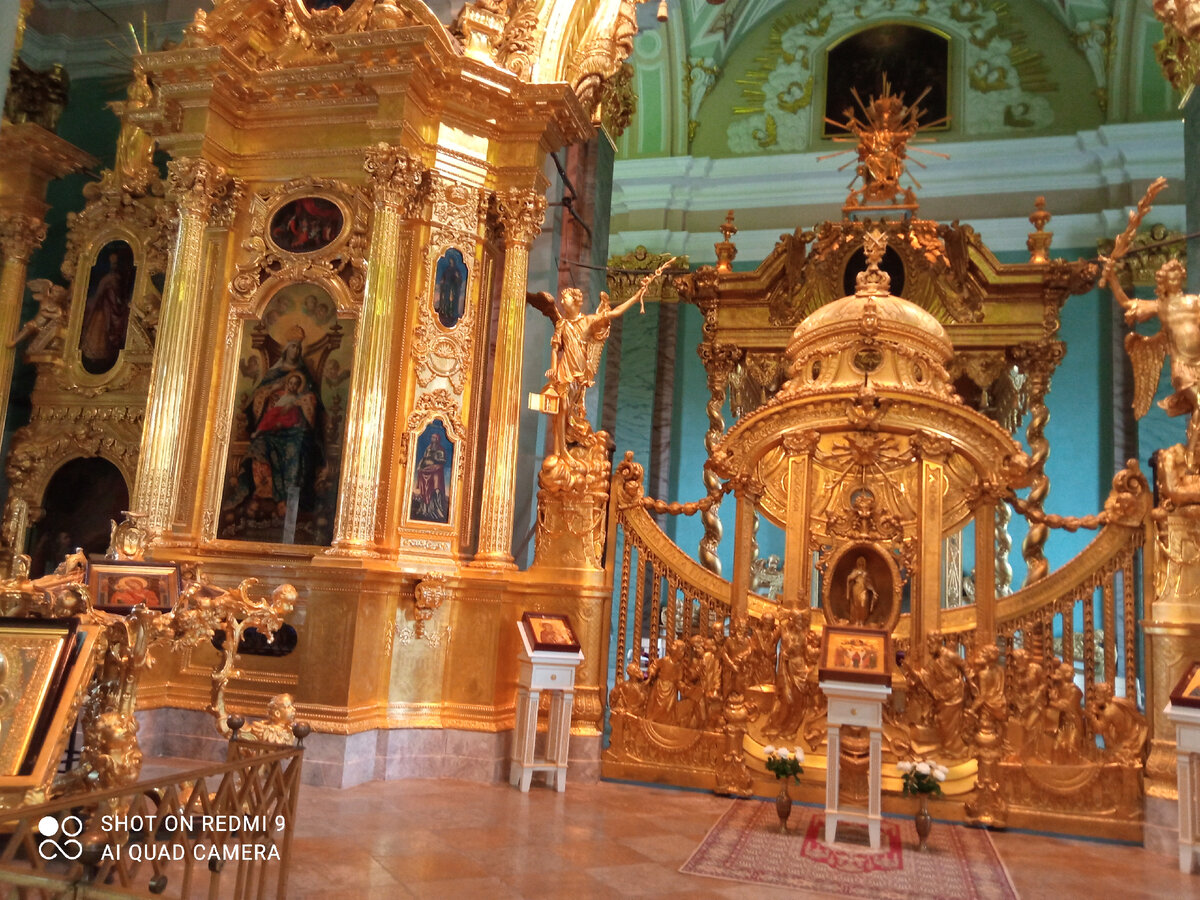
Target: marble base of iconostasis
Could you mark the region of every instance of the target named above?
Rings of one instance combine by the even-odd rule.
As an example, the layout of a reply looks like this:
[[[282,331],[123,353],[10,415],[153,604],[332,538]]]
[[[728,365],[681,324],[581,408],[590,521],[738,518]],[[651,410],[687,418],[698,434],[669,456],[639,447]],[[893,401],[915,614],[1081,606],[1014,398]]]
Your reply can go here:
[[[488,733],[451,729],[389,729],[365,731],[350,735],[312,733],[304,740],[303,783],[344,789],[367,782],[425,778],[442,778],[489,783],[502,783],[508,781],[513,731]],[[224,761],[228,741],[217,733],[212,715],[200,711],[164,708],[139,711],[139,739],[145,758],[166,757],[211,762]],[[568,782],[593,783],[599,780],[601,744],[600,735],[572,735],[569,747]]]
[[[538,568],[526,571],[459,568],[439,574],[434,566],[418,573],[381,561],[177,555],[179,562],[199,562],[211,583],[229,587],[251,576],[261,580],[254,597],[286,582],[296,586],[301,601],[274,643],[292,647],[285,655],[244,640],[224,696],[225,710],[251,720],[264,717],[270,697],[284,692],[293,695],[298,718],[313,729],[305,743],[304,781],[343,788],[372,780],[445,776],[487,782],[507,780],[518,681],[519,623],[525,611],[567,614],[586,658],[576,671],[569,778],[598,779],[611,590],[601,572]],[[212,640],[189,649],[154,648],[154,665],[143,674],[139,690],[140,741],[145,755],[223,760],[226,746],[210,710],[213,694],[212,674],[225,659]],[[542,730],[549,704],[543,701]]]

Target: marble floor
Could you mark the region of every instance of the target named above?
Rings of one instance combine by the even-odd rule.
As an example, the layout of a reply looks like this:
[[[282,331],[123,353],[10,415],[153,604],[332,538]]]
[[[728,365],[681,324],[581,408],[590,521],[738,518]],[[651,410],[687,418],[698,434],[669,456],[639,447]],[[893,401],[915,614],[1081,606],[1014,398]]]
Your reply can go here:
[[[817,885],[811,893],[729,882],[679,873],[679,868],[732,801],[711,794],[616,783],[573,783],[561,794],[536,784],[527,795],[505,785],[443,780],[375,782],[344,790],[306,786],[301,791],[299,825],[293,842],[289,898],[469,898],[473,900],[512,898],[598,898],[640,896],[691,898],[743,898],[824,897]],[[1182,876],[1174,859],[1131,846],[1013,832],[993,834],[994,842],[1022,898],[1200,898],[1200,876]]]

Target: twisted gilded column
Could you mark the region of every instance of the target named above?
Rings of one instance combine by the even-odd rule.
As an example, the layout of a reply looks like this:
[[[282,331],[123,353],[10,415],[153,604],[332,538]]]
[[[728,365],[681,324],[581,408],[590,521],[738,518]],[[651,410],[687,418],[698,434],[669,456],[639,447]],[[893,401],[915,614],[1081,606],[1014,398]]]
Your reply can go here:
[[[230,191],[234,182],[222,167],[201,158],[180,158],[168,162],[167,191],[179,207],[179,228],[167,270],[151,377],[152,388],[148,399],[137,474],[130,506],[145,515],[145,529],[153,536],[161,535],[170,525],[176,499],[181,453],[179,437],[183,430],[192,392],[192,367],[200,331],[205,285],[204,234],[215,208]]]
[[[46,226],[40,219],[27,215],[14,215],[0,222],[0,257],[3,261],[0,271],[0,436],[6,422],[9,395],[16,350],[6,346],[16,333],[20,320],[29,257],[45,238]]]
[[[1013,353],[1014,361],[1027,377],[1030,419],[1026,429],[1026,439],[1030,450],[1032,482],[1026,503],[1036,512],[1044,511],[1044,504],[1051,482],[1045,472],[1045,465],[1050,452],[1050,445],[1044,434],[1049,420],[1049,411],[1045,403],[1053,372],[1063,358],[1065,349],[1062,341],[1050,340],[1036,344],[1020,346]],[[1022,548],[1027,568],[1025,585],[1032,584],[1043,579],[1049,573],[1049,564],[1044,555],[1044,548],[1050,531],[1044,523],[1031,521]]]
[[[363,165],[372,185],[374,203],[369,260],[346,419],[346,433],[332,555],[370,554],[376,542],[376,523],[384,445],[392,339],[398,309],[410,279],[402,264],[402,224],[417,214],[428,196],[433,177],[418,159],[402,148],[381,143],[367,150]]]
[[[728,377],[740,357],[741,351],[733,345],[716,343],[710,340],[699,345],[697,351],[706,369],[710,397],[706,407],[710,427],[705,436],[705,450],[710,458],[725,429],[724,419],[722,414]],[[700,514],[705,534],[700,541],[699,554],[701,564],[716,574],[722,574],[718,550],[723,531],[718,513],[720,503],[718,491],[721,479],[707,466],[703,471],[703,479],[707,494],[718,499]],[[706,320],[705,331],[709,331],[709,319],[715,324],[715,300],[701,305]]]
[[[498,326],[485,465],[486,475],[482,500],[478,548],[473,565],[491,568],[514,568],[511,550],[516,469],[528,264],[530,245],[540,232],[546,206],[546,199],[532,188],[511,188],[497,196],[499,214],[504,227],[505,254],[500,315]]]

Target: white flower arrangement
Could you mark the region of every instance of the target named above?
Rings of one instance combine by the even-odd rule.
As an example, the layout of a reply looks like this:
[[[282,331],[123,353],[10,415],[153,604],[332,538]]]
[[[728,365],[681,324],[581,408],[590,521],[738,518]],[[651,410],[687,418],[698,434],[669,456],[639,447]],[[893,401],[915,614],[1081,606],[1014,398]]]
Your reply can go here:
[[[772,744],[763,748],[766,755],[766,766],[778,779],[791,777],[798,782],[798,774],[803,771],[802,765],[804,758],[803,750],[799,747],[789,749],[785,747],[776,748]]]
[[[948,774],[947,767],[929,759],[910,761],[900,761],[896,765],[897,770],[901,773],[904,792],[910,794],[931,794],[942,795],[941,783],[945,781]]]

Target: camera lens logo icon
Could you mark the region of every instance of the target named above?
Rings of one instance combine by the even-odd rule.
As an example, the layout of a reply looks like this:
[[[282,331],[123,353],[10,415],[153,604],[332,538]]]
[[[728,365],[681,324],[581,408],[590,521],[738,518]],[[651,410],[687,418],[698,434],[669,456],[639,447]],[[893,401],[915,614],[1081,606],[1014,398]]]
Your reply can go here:
[[[49,861],[60,857],[70,861],[78,860],[82,854],[82,845],[76,838],[83,832],[83,820],[75,815],[68,815],[60,821],[53,816],[47,815],[40,819],[37,825],[37,832],[45,839],[38,845],[38,853],[45,860]],[[54,838],[61,837],[61,843]]]

